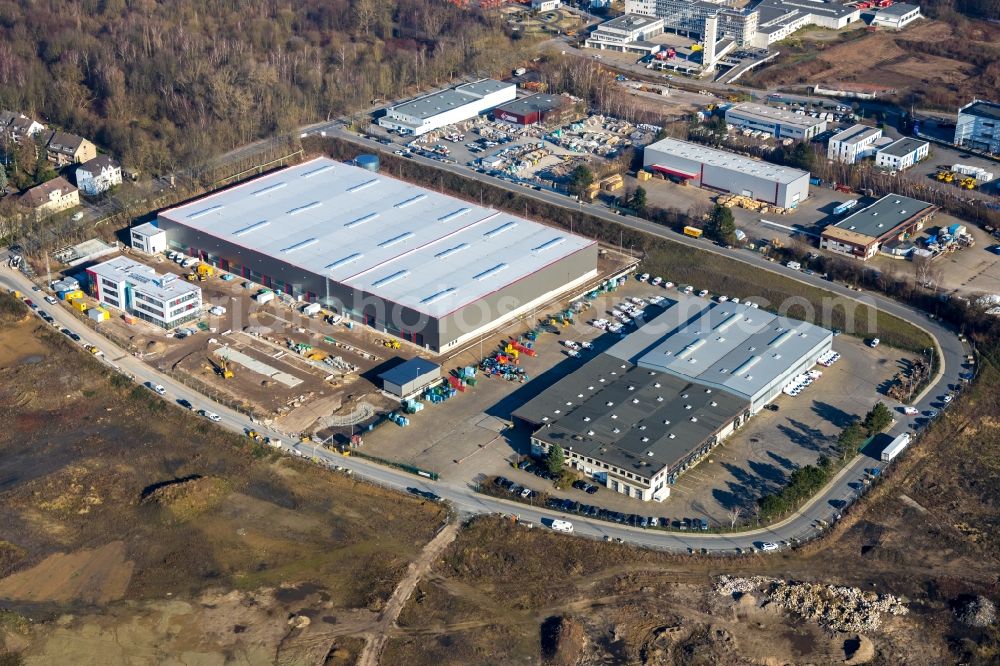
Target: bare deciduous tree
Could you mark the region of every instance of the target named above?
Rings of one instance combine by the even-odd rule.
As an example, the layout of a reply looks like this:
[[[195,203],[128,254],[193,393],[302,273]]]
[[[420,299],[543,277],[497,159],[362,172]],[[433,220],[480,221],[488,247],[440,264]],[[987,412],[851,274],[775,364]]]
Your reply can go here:
[[[743,514],[743,508],[740,506],[734,506],[728,511],[726,515],[730,520],[730,525],[731,529],[735,527],[735,525]]]

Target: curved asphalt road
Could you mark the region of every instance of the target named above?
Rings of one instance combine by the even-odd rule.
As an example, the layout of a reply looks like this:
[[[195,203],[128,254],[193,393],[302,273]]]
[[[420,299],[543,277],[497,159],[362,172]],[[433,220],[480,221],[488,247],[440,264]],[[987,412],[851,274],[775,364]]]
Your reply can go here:
[[[80,335],[83,343],[94,344],[105,353],[104,362],[131,376],[137,383],[154,382],[166,387],[166,399],[173,403],[185,398],[197,409],[204,408],[221,415],[221,426],[242,434],[248,426],[283,440],[282,447],[289,452],[329,465],[339,465],[370,481],[401,490],[412,486],[436,493],[463,514],[496,513],[516,514],[523,520],[539,524],[559,517],[573,522],[576,534],[597,538],[617,538],[638,545],[674,551],[701,550],[732,553],[737,548],[758,548],[764,540],[779,543],[807,539],[819,532],[818,521],[833,522],[840,509],[831,504],[856,498],[866,469],[885,465],[865,455],[856,456],[823,490],[795,514],[769,527],[731,534],[692,533],[645,530],[556,512],[479,494],[472,487],[456,483],[434,482],[354,457],[345,457],[308,443],[289,441],[286,435],[253,423],[245,416],[212,401],[129,354],[83,324],[63,305],[49,305],[42,301],[43,292],[32,291],[33,284],[22,273],[6,267],[5,259],[0,270],[0,284],[20,291],[54,317],[60,328],[67,327]],[[934,383],[912,404],[922,411],[941,408],[940,396],[948,391],[948,384],[959,384],[967,348],[952,331],[917,310],[873,293],[863,297],[880,309],[918,324],[936,339],[942,364]],[[846,287],[772,263],[752,252],[720,249],[700,240],[688,238],[641,219],[615,215],[598,206],[586,204],[579,209],[612,222],[720,254],[818,286],[845,297],[857,298],[857,294]],[[555,192],[526,190],[460,167],[417,158],[429,165],[470,176],[563,206],[571,201]],[[348,134],[331,123],[321,127],[329,133],[334,133],[375,149],[381,145]],[[890,434],[898,434],[914,426],[913,420],[896,413],[898,421]]]

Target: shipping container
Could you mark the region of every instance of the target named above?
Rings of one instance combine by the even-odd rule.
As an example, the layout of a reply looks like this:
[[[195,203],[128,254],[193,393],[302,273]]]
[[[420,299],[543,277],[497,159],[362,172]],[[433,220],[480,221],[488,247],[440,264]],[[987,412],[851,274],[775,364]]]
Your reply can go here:
[[[840,215],[848,211],[857,206],[858,202],[857,200],[850,200],[837,205],[833,210],[834,215]]]

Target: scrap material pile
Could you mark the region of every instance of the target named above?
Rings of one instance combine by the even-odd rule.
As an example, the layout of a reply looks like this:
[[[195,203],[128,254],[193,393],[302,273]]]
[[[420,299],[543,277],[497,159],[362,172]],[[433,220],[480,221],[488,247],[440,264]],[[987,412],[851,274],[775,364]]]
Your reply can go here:
[[[297,354],[311,361],[318,363],[323,363],[344,374],[358,371],[359,367],[346,361],[340,356],[332,356],[325,352],[310,345],[303,343],[298,343],[291,339],[286,339],[286,346]]]
[[[880,628],[884,614],[899,616],[909,613],[904,601],[894,595],[866,592],[854,587],[792,582],[760,576],[745,578],[720,576],[714,588],[718,594],[729,596],[752,593],[764,593],[765,603],[773,603],[833,631],[854,632],[868,632]]]
[[[651,142],[659,131],[659,127],[651,125],[635,125],[621,120],[600,115],[595,115],[582,122],[574,123],[564,130],[556,130],[547,137],[549,141],[574,152],[590,152],[603,157],[614,157],[623,148],[633,145],[641,145]]]
[[[918,360],[905,370],[898,372],[893,378],[890,386],[888,392],[889,397],[902,402],[908,401],[920,385],[928,378],[930,371],[929,366],[923,361]]]
[[[734,194],[721,195],[716,199],[717,204],[730,208],[735,207],[739,207],[764,214],[770,213],[775,214],[784,214],[788,213],[790,209],[774,206],[754,199],[746,196]]]

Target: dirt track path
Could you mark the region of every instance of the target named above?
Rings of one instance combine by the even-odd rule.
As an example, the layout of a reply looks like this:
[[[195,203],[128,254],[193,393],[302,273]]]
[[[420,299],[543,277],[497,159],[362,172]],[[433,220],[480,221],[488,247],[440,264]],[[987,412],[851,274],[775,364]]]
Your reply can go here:
[[[421,578],[428,573],[440,554],[457,536],[459,528],[458,522],[452,522],[447,525],[426,545],[418,558],[410,564],[406,575],[397,586],[375,624],[366,636],[366,644],[356,666],[378,666],[382,652],[389,637],[390,631],[396,626],[396,622],[404,606]]]

